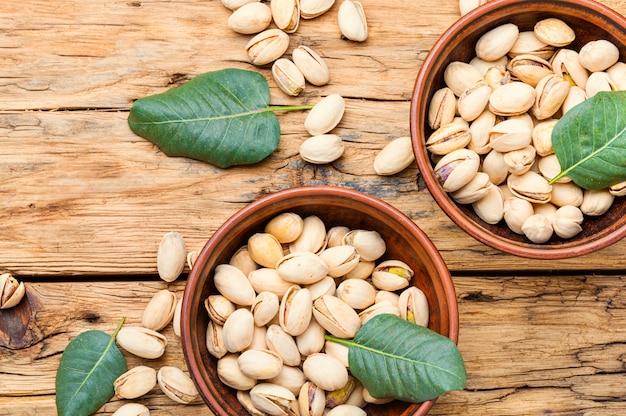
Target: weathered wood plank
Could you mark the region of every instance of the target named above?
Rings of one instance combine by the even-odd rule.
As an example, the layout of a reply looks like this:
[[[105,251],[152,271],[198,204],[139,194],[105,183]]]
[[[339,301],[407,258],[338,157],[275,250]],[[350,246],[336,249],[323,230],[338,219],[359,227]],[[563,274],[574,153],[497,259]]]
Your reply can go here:
[[[441,397],[431,412],[436,415],[465,414],[471,415],[588,414],[619,414],[625,410],[626,397],[623,387],[623,358],[626,353],[623,329],[626,325],[625,276],[585,275],[550,277],[456,277],[454,281],[457,291],[461,319],[459,345],[468,369],[468,383],[464,391],[450,392]],[[54,414],[54,380],[61,353],[70,340],[84,330],[95,329],[111,332],[121,317],[126,316],[128,325],[139,324],[142,309],[157,289],[169,288],[180,296],[184,288],[184,280],[170,284],[154,281],[95,281],[77,282],[29,283],[28,290],[31,307],[33,342],[20,348],[9,348],[6,336],[0,336],[0,415]],[[200,402],[190,407],[177,406],[156,389],[142,400],[158,414],[206,414],[207,408]],[[162,365],[185,365],[180,344],[169,326],[163,331],[170,341],[166,354],[158,360],[141,360],[125,353],[130,366],[142,364],[158,367]],[[109,414],[121,404],[114,399],[97,414]],[[4,321],[11,312],[1,311],[0,319]]]

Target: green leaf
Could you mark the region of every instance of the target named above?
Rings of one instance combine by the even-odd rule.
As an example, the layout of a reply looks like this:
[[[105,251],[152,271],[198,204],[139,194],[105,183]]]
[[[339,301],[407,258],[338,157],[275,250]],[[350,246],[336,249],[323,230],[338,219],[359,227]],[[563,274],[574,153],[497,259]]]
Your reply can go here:
[[[129,126],[134,133],[154,143],[168,156],[183,156],[207,162],[222,168],[231,166],[257,163],[273,152],[280,142],[280,126],[274,111],[287,111],[307,109],[312,106],[269,107],[270,94],[269,87],[264,77],[256,72],[231,68],[199,75],[188,82],[163,93],[139,99],[133,104],[128,119]]]
[[[561,172],[549,182],[552,184],[565,175],[578,185],[585,189],[593,190],[605,188],[622,181],[626,180],[626,91],[599,92],[593,97],[584,101],[567,112],[559,120],[552,131],[552,145],[561,167]]]
[[[393,398],[409,402],[419,403],[436,398],[447,391],[463,389],[467,379],[465,365],[456,344],[450,339],[422,326],[416,325],[391,314],[381,314],[372,318],[362,326],[352,341],[328,337],[328,339],[348,346],[350,372],[365,386],[372,396],[379,398]]]
[[[126,360],[115,344],[115,338],[125,320],[123,318],[112,336],[97,330],[92,330],[81,333],[69,343],[62,355],[56,378],[56,405],[59,416],[87,416],[94,413],[114,395],[114,381],[127,370]]]

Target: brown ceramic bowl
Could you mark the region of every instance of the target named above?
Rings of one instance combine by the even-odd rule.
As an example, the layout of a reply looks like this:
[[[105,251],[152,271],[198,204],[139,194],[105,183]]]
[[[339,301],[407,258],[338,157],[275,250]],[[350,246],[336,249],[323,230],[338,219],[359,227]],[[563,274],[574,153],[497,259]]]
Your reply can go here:
[[[324,221],[327,228],[334,225],[344,225],[352,229],[377,230],[386,241],[387,250],[383,258],[398,258],[410,265],[416,272],[411,283],[423,290],[429,300],[430,316],[429,328],[457,342],[458,334],[458,312],[455,291],[449,272],[438,251],[421,229],[402,213],[383,201],[359,192],[342,188],[325,186],[314,186],[288,189],[261,198],[242,209],[225,222],[209,240],[199,255],[190,274],[183,298],[181,321],[181,329],[184,353],[190,373],[203,399],[215,414],[221,416],[246,415],[246,411],[237,401],[234,390],[221,383],[216,373],[216,359],[208,353],[205,343],[206,330],[209,318],[203,304],[204,299],[211,293],[216,293],[212,278],[213,268],[222,263],[227,263],[236,250],[246,244],[247,239],[256,232],[261,231],[269,220],[281,212],[295,212],[302,216],[317,215]],[[367,411],[370,416],[410,416],[425,415],[434,403],[433,400],[420,404],[412,404],[396,401],[383,405],[368,405]]]
[[[545,244],[533,244],[523,236],[511,232],[503,221],[495,225],[491,225],[481,220],[473,211],[470,205],[457,204],[442,189],[435,176],[428,152],[425,148],[425,141],[432,132],[427,121],[428,106],[435,91],[444,86],[443,73],[447,65],[453,61],[468,62],[475,55],[474,46],[478,38],[487,31],[505,23],[515,23],[521,31],[532,30],[535,23],[543,18],[554,17],[564,20],[575,30],[577,38],[570,48],[578,51],[588,41],[602,39],[611,40],[620,50],[620,61],[626,61],[626,18],[618,13],[601,4],[591,0],[493,0],[462,17],[451,26],[434,45],[424,62],[417,77],[412,98],[410,117],[413,145],[417,163],[428,189],[444,212],[463,230],[479,241],[501,251],[523,257],[545,259],[569,258],[593,252],[608,246],[626,236],[626,198],[617,198],[609,211],[600,217],[586,217],[583,224],[583,231],[572,239],[561,239],[555,236]]]

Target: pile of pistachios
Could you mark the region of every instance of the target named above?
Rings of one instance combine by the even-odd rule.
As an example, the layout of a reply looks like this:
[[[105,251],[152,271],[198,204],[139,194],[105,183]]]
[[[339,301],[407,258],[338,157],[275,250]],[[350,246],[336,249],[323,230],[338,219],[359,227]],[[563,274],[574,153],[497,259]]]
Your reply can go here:
[[[328,229],[322,220],[314,215],[304,217],[292,212],[284,212],[268,221],[263,231],[251,235],[244,246],[234,253],[229,262],[217,265],[211,276],[218,293],[209,295],[204,302],[209,318],[206,341],[208,352],[217,358],[217,375],[223,383],[236,390],[238,401],[253,415],[366,415],[362,408],[368,403],[387,403],[390,399],[372,397],[359,381],[349,374],[348,347],[326,340],[326,333],[338,338],[351,339],[365,322],[378,314],[392,313],[418,325],[427,326],[429,319],[428,303],[423,291],[409,284],[414,272],[405,262],[394,259],[379,261],[386,250],[386,243],[377,231],[334,226]]]
[[[626,194],[626,182],[601,190],[584,190],[565,177],[552,184],[547,183],[562,170],[552,147],[551,133],[559,118],[570,109],[600,91],[624,90],[626,86],[626,64],[619,62],[619,50],[613,43],[603,39],[589,42],[578,51],[568,48],[577,35],[565,21],[548,17],[536,23],[533,31],[522,31],[513,23],[503,24],[483,34],[475,45],[476,56],[469,62],[452,61],[444,70],[445,87],[435,92],[429,105],[428,123],[434,131],[426,141],[426,147],[432,157],[435,173],[443,188],[459,204],[471,204],[476,214],[487,223],[495,224],[503,220],[512,231],[525,236],[534,243],[545,243],[555,234],[566,239],[581,233],[584,215],[595,216],[604,214],[611,206],[615,197]]]

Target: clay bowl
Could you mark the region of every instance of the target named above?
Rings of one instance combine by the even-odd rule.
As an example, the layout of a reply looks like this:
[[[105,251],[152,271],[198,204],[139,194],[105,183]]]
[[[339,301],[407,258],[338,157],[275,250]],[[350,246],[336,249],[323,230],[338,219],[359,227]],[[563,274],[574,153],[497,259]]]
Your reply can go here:
[[[203,399],[215,414],[221,416],[244,415],[248,413],[236,399],[235,391],[220,382],[217,375],[215,358],[208,353],[205,342],[206,330],[209,318],[203,304],[208,295],[216,292],[212,278],[213,269],[218,265],[227,262],[237,249],[246,244],[247,239],[256,232],[262,231],[266,223],[279,213],[290,211],[302,216],[317,215],[324,221],[327,229],[334,225],[344,225],[352,229],[366,229],[378,231],[386,241],[387,250],[383,258],[401,258],[417,272],[411,283],[424,291],[429,301],[430,315],[429,328],[457,342],[458,332],[458,311],[454,287],[448,270],[438,251],[420,228],[397,209],[380,200],[356,191],[326,186],[313,186],[288,189],[261,198],[242,209],[225,222],[213,235],[200,253],[191,271],[183,298],[181,321],[181,331],[184,353],[190,374],[196,384]],[[413,416],[425,415],[435,402],[433,400],[419,404],[412,404],[396,401],[383,405],[368,405],[366,410],[370,416],[397,415]]]
[[[577,51],[588,41],[602,39],[612,41],[621,51],[620,61],[626,61],[626,17],[592,0],[493,0],[461,17],[438,39],[425,60],[417,77],[412,98],[410,117],[412,140],[417,163],[428,189],[440,207],[460,228],[479,241],[500,251],[527,258],[550,259],[570,258],[590,253],[606,247],[623,238],[626,233],[626,198],[616,198],[612,208],[601,217],[586,217],[583,223],[583,231],[572,239],[561,239],[555,236],[545,244],[533,244],[523,236],[511,232],[503,221],[495,225],[491,225],[481,220],[473,211],[470,205],[459,205],[443,191],[435,176],[429,155],[425,148],[425,141],[432,132],[427,121],[428,104],[435,91],[444,86],[443,73],[447,65],[453,61],[468,62],[475,55],[474,46],[478,38],[487,31],[505,23],[515,23],[521,31],[533,29],[535,23],[543,18],[554,17],[564,20],[575,30],[577,39],[568,47]]]

